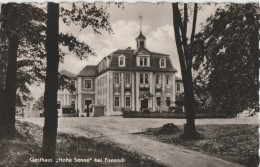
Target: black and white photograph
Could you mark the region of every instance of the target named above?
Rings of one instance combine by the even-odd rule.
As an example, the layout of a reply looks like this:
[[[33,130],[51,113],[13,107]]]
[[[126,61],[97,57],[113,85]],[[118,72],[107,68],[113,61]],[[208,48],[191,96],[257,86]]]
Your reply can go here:
[[[34,2],[10,3],[0,3],[0,167],[149,167],[259,167],[259,46],[260,14],[259,3],[232,3],[224,2],[220,3],[138,2],[134,3],[120,2],[82,2],[59,3],[51,2],[40,3]]]

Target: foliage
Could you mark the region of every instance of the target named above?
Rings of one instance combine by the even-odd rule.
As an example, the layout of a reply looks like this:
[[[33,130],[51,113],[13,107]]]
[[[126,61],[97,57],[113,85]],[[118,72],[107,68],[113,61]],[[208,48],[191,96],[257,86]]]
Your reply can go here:
[[[43,104],[44,96],[43,95],[41,96],[37,99],[33,105],[32,110],[34,111],[39,110],[43,110],[44,108]]]
[[[44,50],[44,37],[45,26],[43,22],[45,19],[45,12],[41,9],[30,4],[19,4],[11,3],[2,5],[2,8],[6,8],[7,13],[1,13],[1,17],[0,21],[3,25],[1,29],[1,46],[0,52],[2,56],[0,69],[3,73],[3,77],[0,82],[4,84],[5,80],[8,56],[8,45],[10,36],[16,34],[19,41],[17,71],[16,85],[17,91],[16,102],[17,106],[24,106],[27,100],[32,100],[29,88],[29,85],[34,84],[39,84],[44,77]]]
[[[185,100],[185,96],[184,93],[178,93],[180,94],[176,94],[176,99],[175,104],[178,106],[184,106],[185,102],[184,104]]]
[[[193,68],[195,72],[196,93],[202,104],[205,109],[217,112],[224,112],[229,114],[229,116],[233,116],[245,110],[258,111],[258,88],[259,48],[258,50],[259,38],[259,5],[250,3],[252,4],[232,4],[228,5],[223,9],[217,9],[215,15],[209,17],[201,32],[196,37],[196,41],[190,46],[196,58],[194,61]]]

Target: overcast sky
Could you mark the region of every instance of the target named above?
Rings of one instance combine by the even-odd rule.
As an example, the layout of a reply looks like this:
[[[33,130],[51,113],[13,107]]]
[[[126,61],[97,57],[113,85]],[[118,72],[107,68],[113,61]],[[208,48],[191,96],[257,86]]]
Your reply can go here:
[[[147,40],[146,45],[148,50],[170,55],[173,65],[178,71],[177,76],[181,76],[179,63],[174,36],[173,25],[172,7],[170,3],[162,3],[158,4],[150,3],[142,3],[130,4],[124,3],[124,9],[119,8],[115,5],[111,5],[107,8],[110,15],[109,20],[112,26],[113,34],[103,31],[101,35],[94,34],[92,29],[88,28],[80,31],[80,27],[74,26],[67,26],[61,23],[60,26],[60,31],[70,33],[76,36],[80,40],[85,42],[94,50],[98,57],[91,57],[87,60],[81,60],[72,54],[65,56],[64,64],[60,64],[60,70],[65,69],[75,74],[77,74],[85,65],[96,65],[102,58],[119,49],[126,49],[127,47],[136,48],[136,43],[135,38],[140,34],[140,23],[138,19],[139,14],[143,16],[142,25],[142,29],[143,35],[145,35]],[[216,6],[212,4],[198,12],[198,18],[197,31],[200,31],[200,24],[204,23],[207,17],[214,13]],[[43,93],[43,89],[36,88],[32,88],[34,98],[37,98]],[[64,6],[69,6],[72,4],[61,4]]]

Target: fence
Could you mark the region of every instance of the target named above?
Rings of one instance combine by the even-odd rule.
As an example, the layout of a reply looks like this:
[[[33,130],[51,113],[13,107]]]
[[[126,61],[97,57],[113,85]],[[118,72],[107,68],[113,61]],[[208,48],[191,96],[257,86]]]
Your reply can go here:
[[[186,118],[186,113],[170,112],[161,112],[163,113],[153,112],[146,113],[142,112],[130,111],[125,111],[123,115],[124,118]],[[227,118],[227,115],[223,113],[210,113],[202,112],[200,113],[195,113],[195,118]]]

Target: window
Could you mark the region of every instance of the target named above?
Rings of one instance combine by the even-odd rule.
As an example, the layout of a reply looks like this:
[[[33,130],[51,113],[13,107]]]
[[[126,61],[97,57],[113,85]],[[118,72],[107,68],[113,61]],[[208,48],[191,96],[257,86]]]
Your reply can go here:
[[[72,105],[75,109],[75,100],[71,100],[71,107]]]
[[[144,80],[143,74],[140,74],[140,83],[143,84],[144,82],[144,81],[143,78]]]
[[[131,84],[131,75],[129,74],[125,74],[125,83],[127,84]]]
[[[76,88],[76,81],[75,80],[71,80],[71,84],[72,88]]]
[[[57,101],[57,109],[60,109],[61,107],[61,101]]]
[[[140,63],[139,61],[140,65],[141,66],[147,66],[148,62],[148,58],[146,57],[140,57]]]
[[[114,82],[115,84],[119,84],[119,73],[114,73]]]
[[[161,97],[156,97],[156,103],[157,107],[160,107],[161,105]]]
[[[114,99],[114,106],[116,107],[120,107],[120,96],[115,96]]]
[[[180,83],[177,83],[177,92],[180,92],[180,87],[181,87]]]
[[[126,107],[131,107],[131,97],[130,96],[126,96],[125,101]]]
[[[85,81],[84,79],[84,88],[87,89],[91,89],[92,87],[92,81],[90,79],[86,79]]]
[[[169,85],[170,85],[170,75],[166,75],[166,84]]]
[[[157,86],[159,84],[161,84],[161,75],[156,75],[156,82]]]
[[[171,105],[171,101],[170,97],[167,97],[166,101],[166,105],[169,107]]]
[[[160,68],[165,68],[166,66],[166,59],[165,58],[161,58],[159,64],[160,62]]]
[[[140,83],[143,84],[145,83],[146,84],[150,83],[149,82],[149,75],[147,74],[140,74]]]
[[[149,78],[148,74],[145,74],[145,84],[148,84],[149,82]]]
[[[125,66],[125,57],[123,56],[119,56],[119,66]]]

